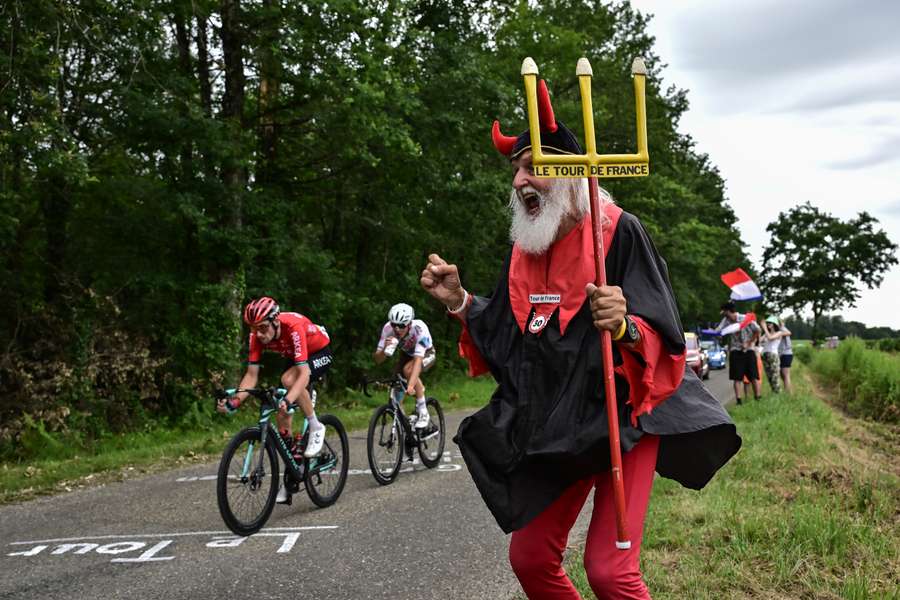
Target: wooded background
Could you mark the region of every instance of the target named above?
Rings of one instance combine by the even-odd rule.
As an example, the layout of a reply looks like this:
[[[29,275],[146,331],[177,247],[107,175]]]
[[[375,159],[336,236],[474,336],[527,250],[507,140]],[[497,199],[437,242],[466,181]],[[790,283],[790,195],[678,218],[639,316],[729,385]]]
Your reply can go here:
[[[409,302],[433,330],[443,371],[460,366],[454,353],[458,329],[419,288],[418,277],[428,252],[436,252],[460,265],[467,288],[482,294],[491,291],[508,248],[508,202],[512,170],[491,145],[490,125],[496,117],[510,136],[526,128],[520,61],[532,55],[549,85],[557,116],[582,136],[576,62],[582,55],[591,60],[598,145],[602,152],[634,152],[634,101],[630,67],[634,57],[643,56],[648,64],[647,100],[651,177],[603,181],[623,208],[639,216],[667,261],[684,324],[714,319],[726,294],[718,275],[737,267],[750,268],[718,170],[676,127],[688,106],[687,91],[664,85],[646,18],[624,4],[569,0],[539,2],[448,0],[338,0],[325,3],[284,0],[6,0],[0,4],[0,271],[4,287],[0,317],[0,444],[9,442],[28,419],[95,430],[121,430],[204,411],[213,385],[235,383],[246,344],[239,313],[246,300],[264,294],[328,327],[336,358],[330,388],[337,393],[369,368],[380,325],[393,302]],[[279,369],[269,369],[263,382],[275,383]]]

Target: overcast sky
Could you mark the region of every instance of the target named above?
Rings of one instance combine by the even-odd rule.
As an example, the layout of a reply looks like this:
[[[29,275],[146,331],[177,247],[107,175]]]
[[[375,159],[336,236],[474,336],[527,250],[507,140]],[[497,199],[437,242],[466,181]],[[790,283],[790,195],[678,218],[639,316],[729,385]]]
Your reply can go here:
[[[727,195],[738,218],[738,225],[757,268],[768,240],[765,228],[783,210],[806,201],[840,218],[849,220],[864,210],[876,217],[894,244],[900,242],[900,188],[897,174],[900,158],[900,1],[876,0],[731,1],[719,0],[632,0],[634,8],[653,15],[649,30],[656,38],[656,52],[668,66],[663,70],[664,83],[689,90],[690,110],[681,120],[680,130],[696,139],[698,151],[707,153],[726,181]],[[857,306],[843,310],[844,319],[900,329],[900,268],[893,268],[879,290],[864,289]]]

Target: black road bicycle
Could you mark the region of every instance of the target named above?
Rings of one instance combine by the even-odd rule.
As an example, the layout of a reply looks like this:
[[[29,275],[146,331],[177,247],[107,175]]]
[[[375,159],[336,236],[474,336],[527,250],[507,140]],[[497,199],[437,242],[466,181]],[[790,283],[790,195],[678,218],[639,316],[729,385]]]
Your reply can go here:
[[[347,434],[340,420],[332,415],[319,415],[319,421],[327,428],[322,452],[312,458],[295,458],[287,443],[269,421],[288,392],[282,388],[263,389],[232,389],[217,391],[216,398],[227,398],[239,392],[246,392],[260,401],[260,413],[258,425],[244,428],[231,439],[222,456],[217,475],[217,497],[220,513],[227,526],[237,535],[247,536],[260,531],[274,508],[279,485],[279,455],[285,465],[284,484],[289,495],[298,491],[302,482],[312,502],[321,508],[336,503],[346,483],[349,463],[349,451]],[[308,422],[304,417],[301,436],[296,451],[300,457],[309,439]]]
[[[436,398],[429,397],[425,400],[431,422],[424,428],[418,429],[414,428],[401,408],[408,382],[399,374],[395,374],[389,378],[362,382],[365,396],[372,397],[367,388],[369,384],[387,384],[389,392],[389,399],[387,403],[377,408],[371,418],[367,436],[367,455],[372,474],[377,482],[382,485],[388,485],[396,479],[405,453],[408,460],[413,461],[413,452],[417,449],[422,462],[428,468],[435,468],[442,458],[445,441],[445,423],[443,411]]]

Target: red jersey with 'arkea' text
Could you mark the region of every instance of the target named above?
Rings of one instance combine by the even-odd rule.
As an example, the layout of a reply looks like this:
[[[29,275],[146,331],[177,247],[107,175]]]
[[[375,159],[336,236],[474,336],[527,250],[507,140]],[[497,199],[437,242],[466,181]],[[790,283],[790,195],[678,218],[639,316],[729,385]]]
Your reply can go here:
[[[296,365],[305,363],[311,355],[329,345],[330,339],[324,327],[315,324],[307,317],[301,314],[293,312],[282,312],[277,317],[280,324],[279,335],[268,344],[261,343],[255,333],[250,333],[248,364],[259,364],[263,350],[276,352],[292,360]]]

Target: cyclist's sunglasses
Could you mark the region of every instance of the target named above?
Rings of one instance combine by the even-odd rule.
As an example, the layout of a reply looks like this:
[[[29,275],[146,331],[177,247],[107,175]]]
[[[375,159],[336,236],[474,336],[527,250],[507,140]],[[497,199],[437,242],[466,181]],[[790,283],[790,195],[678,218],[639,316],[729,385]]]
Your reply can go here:
[[[407,324],[391,323],[392,328],[397,329],[404,329],[409,325]]]

